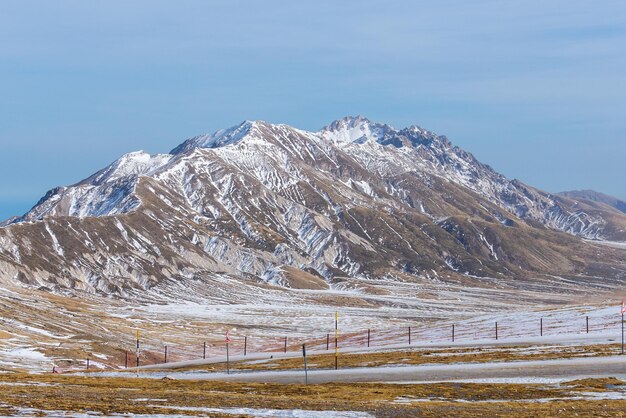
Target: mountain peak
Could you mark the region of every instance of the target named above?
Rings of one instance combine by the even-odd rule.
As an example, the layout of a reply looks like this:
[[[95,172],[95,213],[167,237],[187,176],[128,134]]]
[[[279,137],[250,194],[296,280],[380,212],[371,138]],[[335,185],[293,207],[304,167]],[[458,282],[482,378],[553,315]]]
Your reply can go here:
[[[326,127],[325,129],[334,130],[340,129],[343,127],[349,127],[353,128],[365,125],[373,124],[369,119],[362,115],[352,116],[349,115],[337,120],[336,120]]]
[[[205,134],[197,136],[187,140],[169,152],[172,154],[180,154],[196,148],[216,148],[235,143],[239,141],[246,136],[252,133],[260,127],[268,123],[260,120],[246,120],[238,125],[226,129],[222,129],[210,134]]]
[[[326,126],[319,131],[320,135],[325,138],[336,144],[363,143],[369,140],[379,141],[387,133],[391,131],[396,131],[391,126],[374,122],[361,115],[356,116],[347,116],[341,119],[337,120]]]
[[[104,169],[96,173],[82,182],[95,185],[104,183],[104,182],[131,175],[144,175],[160,167],[166,163],[171,159],[171,155],[167,154],[156,154],[152,155],[144,151],[135,151],[124,155]]]

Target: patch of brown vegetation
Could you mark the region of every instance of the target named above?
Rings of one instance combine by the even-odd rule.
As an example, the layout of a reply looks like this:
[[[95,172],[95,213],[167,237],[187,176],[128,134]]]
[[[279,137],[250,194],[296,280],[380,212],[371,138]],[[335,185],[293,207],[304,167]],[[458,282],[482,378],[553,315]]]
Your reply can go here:
[[[605,391],[619,387],[624,387],[626,390],[626,382],[620,380],[614,377],[609,377],[605,378],[594,378],[582,379],[571,381],[566,383],[566,385],[571,387],[576,390],[592,391],[596,391],[600,392]]]
[[[287,283],[288,287],[295,289],[300,289],[323,290],[330,288],[324,279],[324,278],[290,266],[280,266],[283,271],[284,278]]]
[[[571,401],[572,392],[565,387],[530,384],[480,384],[458,383],[408,384],[351,383],[347,384],[293,385],[199,381],[157,380],[152,379],[88,377],[72,375],[51,375],[6,374],[0,376],[3,389],[0,393],[1,414],[10,415],[18,408],[32,408],[45,411],[94,412],[105,414],[123,413],[142,414],[198,414],[197,410],[179,408],[223,408],[234,407],[319,410],[337,411],[342,410],[366,411],[380,417],[393,416],[531,416],[613,416],[626,409],[626,400],[592,401]],[[547,403],[535,402],[547,399],[555,400]],[[594,381],[585,381],[587,386],[595,385]]]

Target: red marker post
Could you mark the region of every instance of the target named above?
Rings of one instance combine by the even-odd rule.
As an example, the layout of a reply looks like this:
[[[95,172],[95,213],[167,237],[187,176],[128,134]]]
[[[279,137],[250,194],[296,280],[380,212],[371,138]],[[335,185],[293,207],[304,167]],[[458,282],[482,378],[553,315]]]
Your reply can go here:
[[[231,331],[236,331],[236,328],[231,329],[233,330],[227,330],[226,335],[225,341],[226,345],[227,365],[227,374],[230,374],[229,353],[229,345],[231,341],[230,335]]]

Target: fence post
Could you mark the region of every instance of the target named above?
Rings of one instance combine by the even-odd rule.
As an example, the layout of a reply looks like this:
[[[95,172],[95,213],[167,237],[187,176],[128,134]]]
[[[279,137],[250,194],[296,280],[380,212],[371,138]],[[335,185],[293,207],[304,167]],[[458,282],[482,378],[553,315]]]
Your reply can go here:
[[[136,330],[136,351],[137,349],[136,356],[136,367],[139,367],[139,362],[140,362],[139,358],[140,348],[140,341],[139,337],[140,335],[139,330]]]
[[[91,359],[87,358],[86,368],[88,371],[90,364],[90,360]]]
[[[456,341],[455,340],[455,324],[452,324],[452,342]]]
[[[164,363],[167,363],[167,360],[168,348],[166,345],[164,348]]]
[[[408,330],[408,344],[411,345],[411,328],[409,325]]]
[[[329,333],[327,333],[326,345],[326,349],[328,352],[329,348]]]
[[[287,351],[287,338],[285,335],[284,340],[284,353],[288,352]]]
[[[128,368],[128,351],[125,351],[125,368]]]
[[[495,325],[495,339],[498,340],[498,323],[496,320]]]
[[[206,359],[206,342],[207,341],[203,342],[203,359]]]
[[[339,316],[338,315],[338,311],[336,311],[335,316],[335,370],[339,369],[338,368],[338,320]]]
[[[368,327],[367,334],[367,346],[369,349],[370,345],[370,330]]]
[[[624,312],[622,309],[622,355],[624,355]]]
[[[227,366],[227,374],[230,374],[230,370],[229,355],[229,344],[230,343],[226,342],[226,348]]]
[[[247,336],[245,336],[244,339],[244,356],[248,355],[247,354]]]
[[[589,333],[589,316],[586,316],[586,333]]]
[[[305,385],[309,384],[308,383],[308,376],[306,350],[305,344],[302,344],[302,350],[304,361],[305,382]]]
[[[543,317],[541,317],[540,320],[540,336],[543,336]]]

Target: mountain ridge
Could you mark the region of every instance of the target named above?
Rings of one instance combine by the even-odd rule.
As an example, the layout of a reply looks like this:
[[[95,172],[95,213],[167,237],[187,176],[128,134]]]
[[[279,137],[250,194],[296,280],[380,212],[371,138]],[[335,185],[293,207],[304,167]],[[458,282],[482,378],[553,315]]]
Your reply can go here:
[[[528,186],[517,180],[509,180],[489,166],[475,159],[472,154],[451,144],[447,137],[435,134],[416,125],[398,130],[386,124],[372,122],[361,115],[345,117],[335,121],[316,132],[297,131],[321,140],[326,140],[342,149],[356,145],[364,145],[369,139],[383,146],[392,146],[398,148],[405,146],[422,147],[438,151],[437,159],[430,163],[443,165],[453,163],[460,165],[476,166],[483,169],[497,181],[508,182],[516,188],[523,189]],[[231,128],[218,130],[212,134],[203,134],[185,141],[173,149],[170,154],[156,154],[152,155],[139,151],[126,154],[104,169],[75,185],[87,184],[100,185],[103,178],[115,179],[134,174],[147,176],[149,171],[160,169],[175,157],[201,148],[214,149],[235,144],[243,140],[265,140],[259,132],[269,126],[296,130],[286,125],[275,125],[262,121],[253,121],[247,120]],[[573,220],[563,222],[563,215],[557,204],[550,203],[556,213],[543,215],[548,226],[589,238],[602,238],[600,231],[603,220],[599,218],[591,219],[587,213],[583,216],[590,219],[582,221]],[[40,201],[29,213],[16,220],[33,220],[41,217],[41,211],[36,207],[46,202]],[[518,216],[525,217],[529,208],[522,203],[515,208],[504,205],[506,209],[514,211]],[[50,190],[53,194],[65,190],[61,187]],[[405,171],[410,171],[413,167],[405,162]],[[545,198],[552,199],[549,193],[541,192]],[[88,212],[101,217],[102,211]],[[464,187],[472,187],[471,182],[463,182]],[[452,161],[450,156],[461,156],[456,161]],[[129,203],[128,207],[121,209],[133,208],[135,204]],[[520,195],[529,194],[524,189]],[[152,159],[155,163],[149,164]]]
[[[76,185],[53,189],[26,215],[0,230],[0,272],[5,280],[52,288],[126,295],[131,289],[151,288],[169,280],[186,280],[218,272],[241,276],[280,286],[302,285],[303,271],[322,277],[329,286],[340,286],[339,277],[377,278],[420,277],[434,280],[491,277],[529,278],[546,274],[623,277],[623,254],[615,249],[590,247],[578,238],[619,240],[624,237],[625,217],[605,207],[577,203],[566,197],[556,197],[499,174],[442,136],[413,125],[400,130],[359,117],[346,117],[314,133],[263,121],[247,121],[235,127],[188,139],[167,154],[129,153]]]
[[[575,190],[571,191],[559,192],[558,195],[559,195],[575,199],[582,199],[594,202],[604,203],[618,210],[623,213],[626,213],[626,201],[610,195],[604,193],[588,189],[583,190]]]

